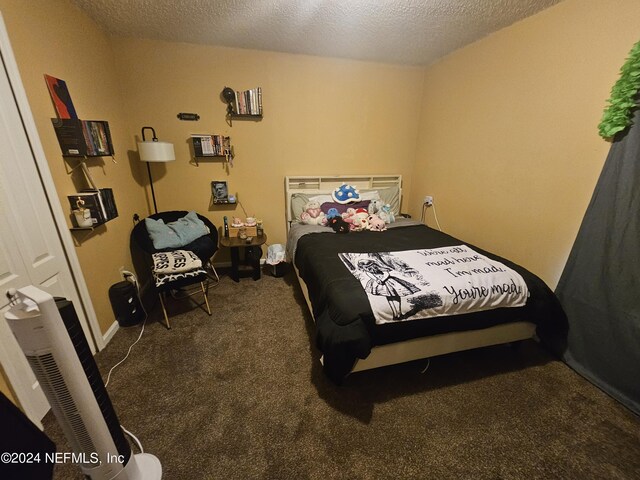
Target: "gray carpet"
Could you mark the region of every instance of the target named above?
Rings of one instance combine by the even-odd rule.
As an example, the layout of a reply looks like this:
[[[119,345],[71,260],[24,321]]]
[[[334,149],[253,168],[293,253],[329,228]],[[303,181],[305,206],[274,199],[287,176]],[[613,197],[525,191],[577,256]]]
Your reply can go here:
[[[322,374],[313,340],[313,323],[294,277],[277,278],[265,276],[257,282],[243,278],[238,285],[226,277],[210,293],[213,317],[198,309],[175,314],[181,304],[169,303],[174,312],[171,332],[157,322],[160,312],[154,310],[143,337],[127,361],[113,372],[108,389],[121,423],[140,438],[145,450],[161,459],[165,479],[369,479],[470,478],[479,479],[584,478],[640,479],[640,419],[530,341],[517,348],[499,346],[433,358],[427,371],[421,375],[426,360],[351,375],[343,387],[335,387]],[[109,346],[95,357],[105,378],[110,367],[119,361],[139,334],[139,326],[119,330]],[[45,429],[63,452],[69,450],[51,413],[45,419]],[[56,468],[56,479],[82,478],[77,467],[62,464]]]

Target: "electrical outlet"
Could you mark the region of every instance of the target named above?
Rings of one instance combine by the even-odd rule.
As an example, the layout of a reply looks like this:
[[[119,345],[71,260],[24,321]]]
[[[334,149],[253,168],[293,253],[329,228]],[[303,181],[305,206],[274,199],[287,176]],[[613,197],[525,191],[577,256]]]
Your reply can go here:
[[[433,196],[426,195],[428,196],[425,196],[423,201],[424,205],[428,206],[432,206],[433,204]]]
[[[124,273],[125,271],[125,267],[123,266],[122,265],[119,269],[119,273],[122,278],[126,280],[126,277]]]

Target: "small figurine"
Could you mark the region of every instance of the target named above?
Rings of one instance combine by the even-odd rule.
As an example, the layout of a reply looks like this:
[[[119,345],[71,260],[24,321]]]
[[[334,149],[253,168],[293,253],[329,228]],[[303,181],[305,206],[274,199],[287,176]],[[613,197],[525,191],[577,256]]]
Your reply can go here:
[[[243,227],[245,225],[239,217],[233,217],[233,220],[231,226],[237,228]]]
[[[256,226],[256,219],[253,217],[247,217],[244,224],[245,224],[245,226],[251,227]]]

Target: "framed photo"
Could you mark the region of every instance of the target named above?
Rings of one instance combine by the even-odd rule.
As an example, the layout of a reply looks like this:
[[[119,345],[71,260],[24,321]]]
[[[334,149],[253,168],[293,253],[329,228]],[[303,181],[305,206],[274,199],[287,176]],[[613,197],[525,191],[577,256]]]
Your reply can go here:
[[[214,203],[229,203],[227,183],[226,181],[211,181],[212,188],[212,192],[214,200]]]

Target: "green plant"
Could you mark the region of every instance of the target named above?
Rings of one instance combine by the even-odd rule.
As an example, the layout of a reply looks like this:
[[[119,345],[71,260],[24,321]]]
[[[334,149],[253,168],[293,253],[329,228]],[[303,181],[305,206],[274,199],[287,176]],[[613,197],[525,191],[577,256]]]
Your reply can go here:
[[[632,112],[638,106],[636,95],[640,89],[640,42],[637,42],[632,48],[627,59],[622,67],[620,71],[620,77],[611,90],[611,95],[607,102],[608,104],[605,110],[601,121],[598,127],[600,135],[604,138],[609,138],[614,136],[618,132],[623,130],[632,123],[631,116]]]

